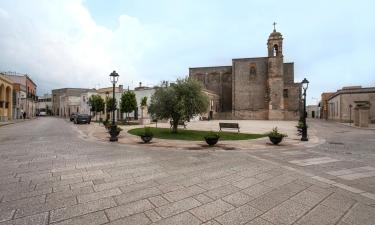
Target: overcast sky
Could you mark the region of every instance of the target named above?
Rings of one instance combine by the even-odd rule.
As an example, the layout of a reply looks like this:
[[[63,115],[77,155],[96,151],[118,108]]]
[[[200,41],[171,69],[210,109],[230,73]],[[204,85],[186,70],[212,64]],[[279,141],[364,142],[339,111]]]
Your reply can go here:
[[[313,104],[323,91],[334,91],[344,86],[352,85],[375,86],[375,36],[374,1],[360,1],[338,0],[334,1],[256,0],[113,0],[0,0],[0,71],[15,71],[29,74],[38,85],[38,94],[49,92],[52,88],[73,87],[96,88],[110,86],[109,75],[115,69],[120,75],[120,83],[131,88],[142,82],[147,85],[157,84],[162,80],[173,80],[188,74],[188,67],[231,65],[231,58],[258,57],[267,56],[266,41],[273,28],[272,23],[277,21],[277,28],[284,36],[284,61],[295,61],[295,81],[299,83],[305,76],[310,82],[308,102]]]

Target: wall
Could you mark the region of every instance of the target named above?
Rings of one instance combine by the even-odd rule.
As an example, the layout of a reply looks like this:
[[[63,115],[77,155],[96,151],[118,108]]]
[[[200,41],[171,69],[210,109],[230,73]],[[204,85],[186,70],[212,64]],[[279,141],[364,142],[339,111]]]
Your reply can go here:
[[[268,71],[267,58],[253,58],[249,59],[233,59],[233,92],[232,96],[233,106],[233,113],[235,118],[248,119],[267,119],[265,111],[268,110],[267,103],[267,73]],[[255,68],[255,73],[254,71],[252,68]]]
[[[220,66],[218,67],[209,67],[189,68],[189,76],[194,78],[201,82],[204,88],[218,95],[220,99],[220,112],[231,112],[232,110],[232,66]]]

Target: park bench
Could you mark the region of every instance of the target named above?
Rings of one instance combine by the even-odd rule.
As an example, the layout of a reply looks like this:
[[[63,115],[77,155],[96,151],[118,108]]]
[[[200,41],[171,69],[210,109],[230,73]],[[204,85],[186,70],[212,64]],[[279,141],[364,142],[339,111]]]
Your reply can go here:
[[[183,126],[184,128],[185,129],[186,129],[186,125],[185,121],[179,121],[178,124],[178,126]],[[173,126],[173,120],[170,120],[170,127],[172,130]]]
[[[229,129],[237,129],[239,134],[240,130],[239,125],[238,123],[219,123],[220,131],[224,128]]]

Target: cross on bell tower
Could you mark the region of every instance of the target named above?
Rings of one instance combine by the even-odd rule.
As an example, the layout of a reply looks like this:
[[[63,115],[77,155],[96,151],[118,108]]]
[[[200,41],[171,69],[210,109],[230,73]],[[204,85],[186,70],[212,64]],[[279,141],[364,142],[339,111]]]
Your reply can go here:
[[[276,27],[277,23],[275,21],[273,24],[274,28],[273,32],[276,32]]]

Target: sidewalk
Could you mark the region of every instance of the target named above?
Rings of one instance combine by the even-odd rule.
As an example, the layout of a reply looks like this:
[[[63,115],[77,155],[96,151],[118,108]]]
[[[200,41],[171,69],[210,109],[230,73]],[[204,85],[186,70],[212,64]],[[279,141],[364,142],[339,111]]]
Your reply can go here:
[[[4,122],[0,122],[0,127],[8,125],[22,122],[29,121],[37,118],[32,118],[34,119],[27,119],[23,120],[25,119],[20,119],[12,120]]]
[[[288,134],[288,137],[284,139],[282,143],[277,146],[271,144],[268,137],[250,140],[232,141],[220,141],[215,147],[207,148],[207,145],[204,140],[200,141],[194,141],[172,140],[153,138],[152,142],[146,145],[150,147],[158,147],[178,149],[193,150],[247,150],[272,149],[282,149],[300,147],[312,147],[324,143],[324,141],[318,138],[314,129],[309,130],[309,142],[301,142],[300,137],[296,135],[296,128],[294,127],[294,122],[288,121],[270,121],[266,122],[262,121],[240,121],[241,131],[243,133],[264,133],[270,130],[273,124],[277,123],[280,130]],[[84,135],[92,139],[100,140],[108,143],[109,135],[103,125],[96,123],[89,124],[91,125],[77,126],[77,127]],[[136,126],[120,126],[123,130],[118,137],[119,139],[117,143],[133,145],[144,145],[140,138],[140,137],[129,134],[127,130],[143,127],[141,124]],[[220,121],[202,121],[198,122],[190,122],[187,129],[198,130],[214,130],[214,126]],[[169,127],[169,123],[158,123],[158,127]],[[156,126],[153,124],[149,126]]]

